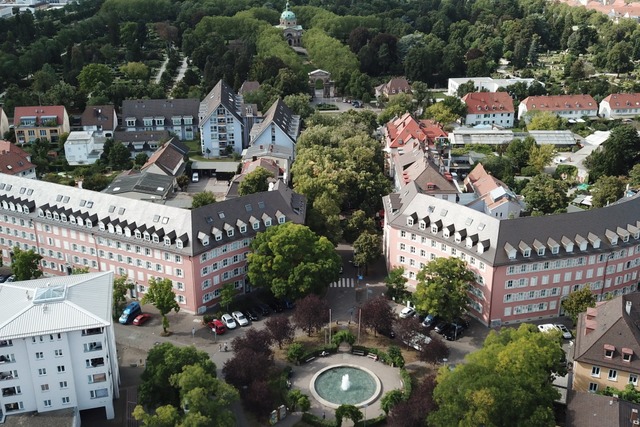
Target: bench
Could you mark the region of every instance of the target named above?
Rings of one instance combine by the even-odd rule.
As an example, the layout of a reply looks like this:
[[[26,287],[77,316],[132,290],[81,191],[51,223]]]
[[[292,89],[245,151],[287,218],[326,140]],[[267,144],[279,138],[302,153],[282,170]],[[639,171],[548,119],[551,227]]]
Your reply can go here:
[[[351,352],[355,355],[363,356],[365,355],[364,351],[358,350],[354,350]]]
[[[378,355],[373,353],[369,353],[368,352],[367,357],[372,359],[374,360],[377,360],[378,359]]]
[[[308,363],[314,360],[315,360],[316,357],[314,356],[312,356],[308,358],[305,361],[305,363]]]

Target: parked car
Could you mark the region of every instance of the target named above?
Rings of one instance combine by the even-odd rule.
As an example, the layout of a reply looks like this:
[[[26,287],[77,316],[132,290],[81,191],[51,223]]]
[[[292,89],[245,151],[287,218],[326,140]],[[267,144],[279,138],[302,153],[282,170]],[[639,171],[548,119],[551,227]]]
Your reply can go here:
[[[221,320],[217,319],[213,320],[207,324],[209,328],[213,331],[218,335],[224,334],[226,332],[226,328],[224,324]]]
[[[257,321],[259,320],[259,316],[255,310],[251,308],[244,311],[244,314],[247,319],[253,322],[253,321]]]
[[[555,324],[554,326],[561,332],[564,339],[569,339],[573,338],[572,334],[566,326],[562,324]]]
[[[6,279],[5,283],[9,283],[14,282],[16,278],[15,279],[15,275],[12,275]]]
[[[268,316],[271,312],[269,308],[266,304],[260,303],[259,303],[253,308],[262,316]]]
[[[403,343],[413,348],[418,351],[422,350],[424,346],[430,343],[432,339],[428,336],[427,335],[417,334],[417,335],[407,340],[403,340]]]
[[[553,324],[542,324],[537,326],[539,331],[542,332],[551,332],[558,331],[558,328]]]
[[[134,320],[136,316],[142,313],[140,304],[136,301],[133,301],[126,306],[121,315],[119,319],[119,323],[124,324],[129,324]]]
[[[199,180],[199,176],[198,172],[194,172],[192,176],[192,182],[198,182]]]
[[[434,327],[440,320],[439,316],[435,315],[428,314],[424,319],[422,322],[422,326],[429,328]]]
[[[275,300],[270,300],[268,303],[269,308],[274,312],[279,313],[284,311],[284,307],[279,301]]]
[[[407,318],[412,317],[416,315],[416,311],[412,308],[410,307],[407,307],[403,308],[399,315],[400,318]]]
[[[393,339],[397,336],[396,335],[394,331],[391,327],[381,327],[376,329],[376,332],[381,335]]]
[[[461,337],[463,333],[466,328],[462,324],[450,323],[443,330],[442,334],[444,338],[450,341],[454,341]]]
[[[221,316],[221,319],[225,326],[229,329],[234,329],[238,326],[234,319],[230,314],[226,313]]]
[[[242,312],[238,311],[234,311],[232,314],[233,319],[234,319],[239,326],[248,326],[249,322]]]
[[[135,318],[132,323],[133,325],[140,326],[147,322],[147,321],[151,319],[151,314],[147,313],[142,313],[135,317]]]
[[[447,327],[448,323],[449,322],[443,321],[439,321],[441,322],[437,323],[434,329],[435,332],[439,334],[442,334],[445,328]]]
[[[6,281],[13,276],[9,274],[5,274],[7,275],[0,275],[0,283],[4,283]]]
[[[295,308],[295,303],[294,301],[287,298],[282,298],[280,301],[280,302],[284,307],[285,309],[290,310],[294,308]]]

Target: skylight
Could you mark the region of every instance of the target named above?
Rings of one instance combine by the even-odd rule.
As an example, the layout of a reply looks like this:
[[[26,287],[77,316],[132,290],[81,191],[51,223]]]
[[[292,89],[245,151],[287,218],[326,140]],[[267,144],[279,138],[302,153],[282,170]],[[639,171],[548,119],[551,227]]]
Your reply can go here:
[[[218,214],[219,218],[221,219],[225,218],[225,215],[223,211],[219,211]]]
[[[34,304],[50,302],[64,300],[66,293],[66,287],[63,285],[56,286],[52,286],[40,287],[35,289],[35,295],[33,299]]]

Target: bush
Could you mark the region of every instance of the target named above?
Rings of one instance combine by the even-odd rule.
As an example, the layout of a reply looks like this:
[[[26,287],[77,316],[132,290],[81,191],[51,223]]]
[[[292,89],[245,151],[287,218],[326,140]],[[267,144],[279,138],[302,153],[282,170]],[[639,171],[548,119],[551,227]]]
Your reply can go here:
[[[401,350],[398,346],[392,345],[391,345],[388,350],[388,355],[390,363],[400,368],[404,368],[405,362],[401,352]]]
[[[307,424],[314,427],[335,427],[335,424],[333,420],[324,420],[310,413],[305,412],[302,417],[302,421]]]
[[[214,318],[214,316],[209,314],[210,315],[204,315],[202,321],[205,325],[212,321]]]
[[[302,344],[297,342],[293,342],[288,348],[287,353],[287,360],[292,363],[299,363],[303,358],[304,352],[304,348]]]
[[[403,383],[403,390],[404,398],[407,399],[411,396],[412,390],[412,379],[409,373],[406,369],[402,368],[400,371],[400,375]]]
[[[356,340],[356,338],[350,331],[346,330],[342,330],[338,332],[332,337],[332,342],[336,347],[340,345],[340,343],[345,342],[346,342],[350,345],[354,344]]]
[[[521,175],[524,176],[533,177],[539,174],[539,171],[534,167],[530,166],[526,166],[521,169]]]

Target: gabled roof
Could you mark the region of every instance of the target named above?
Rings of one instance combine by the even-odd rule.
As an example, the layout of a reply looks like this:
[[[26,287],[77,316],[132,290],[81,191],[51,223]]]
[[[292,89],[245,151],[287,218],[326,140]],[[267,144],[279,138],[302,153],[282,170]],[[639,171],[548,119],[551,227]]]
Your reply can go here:
[[[191,116],[194,120],[193,124],[197,126],[198,112],[200,101],[197,99],[144,99],[140,100],[124,100],[122,106],[122,115],[123,119],[134,116],[137,120],[141,120],[145,117],[163,117],[170,125],[172,116]],[[142,121],[137,125],[142,127]]]
[[[288,147],[283,145],[269,144],[255,144],[250,146],[243,151],[243,160],[251,159],[254,157],[273,157],[291,160],[293,160],[294,155],[294,151],[293,147]]]
[[[619,93],[617,94],[611,94],[604,98],[602,102],[608,102],[613,109],[621,108],[625,109],[630,108],[640,108],[640,93]]]
[[[491,210],[504,203],[515,201],[516,195],[511,191],[507,185],[500,180],[487,173],[482,164],[479,162],[464,180],[465,185],[476,194],[479,199],[482,199],[486,207]]]
[[[408,81],[405,77],[397,77],[391,79],[387,82],[379,86],[378,89],[385,92],[389,94],[411,93],[411,86]]]
[[[141,169],[143,171],[154,165],[159,168],[168,175],[176,176],[182,172],[181,167],[185,161],[184,159],[189,150],[187,146],[176,140],[176,138],[172,138],[171,140],[165,143],[155,152],[152,155]]]
[[[29,281],[0,284],[0,336],[4,339],[15,339],[33,336],[58,333],[109,326],[111,322],[112,310],[113,271],[87,274],[51,277]]]
[[[419,123],[412,117],[410,113],[405,113],[404,115],[398,118],[394,118],[385,125],[387,139],[386,144],[386,149],[395,148],[399,148],[409,146],[409,144],[423,144],[426,140],[426,135],[422,130]]]
[[[16,145],[4,140],[0,140],[0,173],[15,175],[35,167],[29,160],[29,156],[26,152]]]
[[[638,411],[640,411],[640,405],[620,399],[609,396],[592,393],[570,391],[567,408],[566,427],[600,427],[604,426],[613,427],[633,427],[633,419],[638,420]]]
[[[241,117],[238,111],[239,107],[236,93],[234,91],[227,83],[222,80],[220,80],[205,97],[200,103],[198,115],[199,115],[200,124],[204,124],[215,110],[221,105],[232,114],[242,123]]]
[[[250,132],[251,140],[258,138],[261,134],[273,124],[277,125],[282,131],[288,135],[292,143],[296,142],[298,136],[300,124],[300,116],[294,114],[292,110],[287,106],[281,98],[278,98],[266,112],[261,122],[254,124]]]
[[[258,168],[263,168],[272,174],[277,178],[282,172],[281,170],[274,160],[266,158],[259,158],[254,161],[248,161],[243,163],[242,170],[242,175],[248,174],[254,171]]]
[[[119,142],[125,143],[148,142],[158,142],[167,141],[170,137],[169,131],[164,130],[160,131],[114,131],[114,141]]]
[[[520,103],[525,105],[528,111],[563,111],[568,109],[575,110],[598,110],[598,105],[594,99],[589,95],[578,94],[580,95],[565,95],[543,96],[529,96]]]
[[[64,106],[23,106],[21,107],[15,107],[14,114],[14,126],[20,126],[20,119],[24,117],[36,117],[36,123],[40,123],[40,117],[56,117],[58,125],[62,125],[64,121],[64,117],[66,111]]]
[[[454,194],[458,193],[457,189],[454,184],[440,173],[437,166],[429,159],[425,155],[419,156],[414,155],[415,161],[403,171],[397,172],[402,174],[402,182],[405,185],[412,181],[420,188],[421,192],[428,194]],[[404,154],[399,157],[404,157]]]
[[[159,199],[166,197],[167,193],[173,189],[173,177],[165,175],[157,174],[146,172],[131,173],[123,174],[115,178],[102,192],[110,194],[121,194],[134,192],[151,195]]]
[[[115,107],[112,105],[98,105],[94,106],[87,106],[81,116],[81,126],[102,126],[103,129],[110,130],[116,129],[117,123],[114,123],[115,113]]]
[[[619,368],[627,371],[640,372],[640,293],[634,293],[625,295],[600,303],[594,308],[588,309],[586,313],[579,314],[574,351],[574,359],[580,362],[613,368]],[[630,362],[625,362],[622,358],[622,348],[629,349],[633,352]],[[612,358],[605,357],[605,345],[615,349]]]
[[[501,113],[514,113],[515,111],[512,98],[507,92],[473,92],[465,95],[462,100],[467,106],[467,114],[478,114]]]
[[[244,81],[239,90],[239,94],[244,95],[248,93],[254,92],[260,89],[261,85],[258,81]]]

